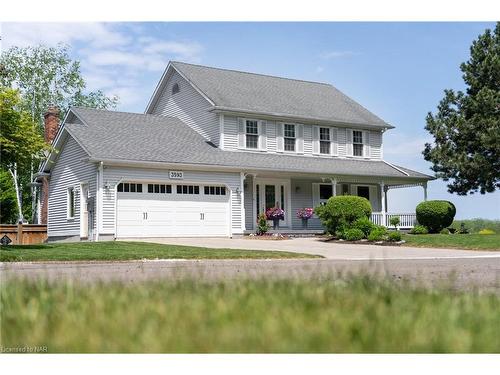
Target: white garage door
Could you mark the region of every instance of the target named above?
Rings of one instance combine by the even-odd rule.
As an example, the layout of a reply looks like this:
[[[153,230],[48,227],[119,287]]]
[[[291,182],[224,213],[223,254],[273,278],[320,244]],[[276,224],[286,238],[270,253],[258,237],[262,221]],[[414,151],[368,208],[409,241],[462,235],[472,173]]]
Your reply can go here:
[[[229,208],[229,193],[226,188],[219,186],[159,184],[122,183],[118,188],[117,207],[117,237],[121,238],[132,237],[171,237],[212,236],[229,236],[230,213]]]

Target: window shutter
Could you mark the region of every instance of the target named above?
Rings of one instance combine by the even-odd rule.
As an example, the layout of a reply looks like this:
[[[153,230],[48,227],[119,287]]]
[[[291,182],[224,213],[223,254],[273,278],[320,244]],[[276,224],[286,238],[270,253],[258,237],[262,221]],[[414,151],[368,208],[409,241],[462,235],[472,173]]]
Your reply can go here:
[[[303,153],[304,151],[304,131],[303,126],[302,124],[298,124],[297,127],[297,131],[296,135],[297,141],[296,139],[297,145],[297,152],[299,153]]]
[[[266,121],[262,120],[261,119],[258,123],[259,143],[259,149],[264,150],[268,149],[267,148],[267,144],[266,127]]]
[[[338,155],[338,142],[337,129],[332,127],[333,128],[330,128],[331,135],[330,133],[331,145],[331,154],[334,155]]]
[[[347,156],[353,156],[353,133],[352,129],[346,129],[346,144]]]
[[[277,123],[276,126],[276,137],[277,151],[279,152],[283,152],[284,150],[284,124],[282,123]]]
[[[241,118],[238,118],[238,148],[245,148],[245,132],[246,134],[245,125],[245,119]]]
[[[370,132],[368,131],[363,131],[363,155],[365,158],[369,158],[371,150],[370,149]]]
[[[313,146],[312,151],[313,149],[313,154],[319,154],[320,150],[319,143],[319,127],[317,126],[313,126]]]

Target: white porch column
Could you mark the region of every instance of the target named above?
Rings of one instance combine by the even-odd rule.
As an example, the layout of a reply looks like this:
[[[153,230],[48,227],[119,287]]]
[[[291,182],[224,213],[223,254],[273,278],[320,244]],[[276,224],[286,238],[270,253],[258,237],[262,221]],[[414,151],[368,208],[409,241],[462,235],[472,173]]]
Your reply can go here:
[[[330,179],[332,186],[332,196],[337,196],[336,188],[337,182],[336,178],[332,179]]]
[[[244,181],[247,175],[242,172],[240,172],[240,192],[241,212],[241,230],[244,231],[246,230],[246,224],[245,220],[246,216],[245,211],[244,192]]]
[[[424,194],[424,201],[427,201],[427,182],[423,182],[425,183],[422,183]]]
[[[387,226],[386,219],[387,210],[386,203],[386,193],[385,184],[382,180],[382,182],[380,182],[381,195],[382,213],[382,221],[384,226]]]

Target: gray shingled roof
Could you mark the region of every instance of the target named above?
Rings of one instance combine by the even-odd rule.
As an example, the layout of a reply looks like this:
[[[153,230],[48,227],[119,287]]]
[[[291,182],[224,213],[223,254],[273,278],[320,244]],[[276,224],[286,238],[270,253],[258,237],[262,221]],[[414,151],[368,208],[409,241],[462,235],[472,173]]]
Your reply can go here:
[[[392,128],[393,127],[344,94],[330,84],[298,80],[244,72],[195,65],[179,62],[171,62],[172,66],[180,72],[211,100],[217,108],[232,109],[236,111],[246,111],[256,113],[273,114],[285,117],[294,117],[343,123]]]
[[[66,123],[65,126],[69,133],[80,143],[93,159],[192,164],[209,165],[240,168],[244,170],[263,170],[350,175],[400,177],[404,178],[408,177],[430,179],[427,175],[406,169],[408,176],[382,161],[371,161],[282,155],[246,152],[224,151],[211,145],[199,134],[177,118],[171,117],[80,108],[71,109],[86,125]]]

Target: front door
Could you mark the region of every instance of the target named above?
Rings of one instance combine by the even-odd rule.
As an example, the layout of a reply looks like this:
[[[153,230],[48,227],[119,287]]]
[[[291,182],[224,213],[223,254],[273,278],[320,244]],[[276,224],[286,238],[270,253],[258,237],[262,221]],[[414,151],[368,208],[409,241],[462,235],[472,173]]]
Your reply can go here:
[[[256,180],[256,208],[257,218],[260,213],[265,213],[270,208],[277,206],[285,211],[285,218],[279,225],[286,227],[290,225],[290,214],[288,204],[289,184],[288,180]]]

